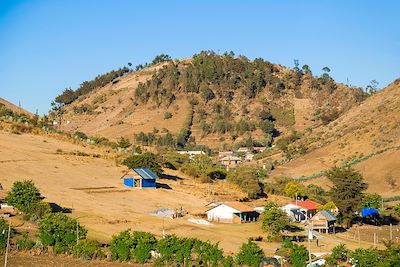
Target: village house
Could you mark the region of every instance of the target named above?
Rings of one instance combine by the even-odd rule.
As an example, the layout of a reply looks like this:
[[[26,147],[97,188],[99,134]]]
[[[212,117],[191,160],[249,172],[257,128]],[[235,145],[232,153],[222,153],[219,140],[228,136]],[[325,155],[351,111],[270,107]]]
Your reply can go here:
[[[146,168],[134,168],[128,172],[122,177],[124,185],[130,187],[134,188],[149,189],[155,189],[156,187],[156,179],[158,178],[156,174],[155,174],[150,170]]]
[[[238,223],[255,222],[259,215],[260,214],[251,207],[243,203],[239,202],[224,202],[206,211],[208,221],[211,221],[225,223]]]
[[[254,158],[255,155],[252,153],[246,153],[244,157],[244,160],[247,162],[252,162]]]
[[[286,213],[288,217],[291,221],[300,222],[306,220],[306,218],[304,214],[299,210],[303,209],[301,207],[291,203],[289,203],[279,209],[283,210]]]
[[[232,155],[228,156],[227,156],[221,159],[220,158],[220,163],[224,166],[225,166],[227,170],[231,169],[235,169],[236,168],[238,164],[242,163],[242,159],[240,157]]]
[[[300,201],[296,201],[295,205],[300,207],[300,212],[303,213],[306,218],[304,219],[306,220],[310,219],[313,215],[314,216],[317,212],[322,206],[318,203],[314,201],[307,199],[308,200]]]
[[[231,156],[235,154],[234,153],[233,151],[221,151],[219,152],[218,153],[218,158],[223,158],[227,156]]]
[[[241,147],[236,151],[239,153],[244,153],[251,152],[251,149],[247,147]]]
[[[239,153],[243,153],[256,152],[256,153],[265,151],[266,147],[254,147],[250,148],[246,147],[241,147],[236,151]]]
[[[317,230],[318,232],[322,231],[323,232],[328,233],[332,230],[335,231],[335,229],[334,229],[337,218],[328,211],[326,210],[322,210],[317,213],[310,219],[309,220],[307,224],[311,226],[311,230]]]
[[[180,154],[184,155],[188,155],[191,160],[192,160],[200,156],[201,155],[203,155],[207,154],[203,151],[192,151],[186,150],[184,151],[176,151]]]

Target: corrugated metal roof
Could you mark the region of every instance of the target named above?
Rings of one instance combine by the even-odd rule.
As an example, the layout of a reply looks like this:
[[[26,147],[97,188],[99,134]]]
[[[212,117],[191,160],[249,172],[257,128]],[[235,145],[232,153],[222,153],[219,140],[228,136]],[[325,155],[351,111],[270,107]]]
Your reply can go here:
[[[143,179],[156,179],[158,178],[156,174],[155,174],[150,170],[147,168],[134,168],[133,170]]]
[[[320,213],[329,221],[335,221],[338,219],[328,211],[326,210],[321,210]]]

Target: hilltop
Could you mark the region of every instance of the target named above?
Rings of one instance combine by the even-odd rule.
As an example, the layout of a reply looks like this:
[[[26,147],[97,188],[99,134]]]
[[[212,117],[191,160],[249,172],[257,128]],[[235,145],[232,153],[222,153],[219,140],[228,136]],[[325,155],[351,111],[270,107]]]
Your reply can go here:
[[[321,172],[333,166],[351,166],[361,172],[369,186],[369,191],[378,193],[384,196],[400,195],[400,85],[400,80],[396,80],[386,88],[371,96],[360,105],[354,107],[346,112],[341,116],[327,125],[305,132],[303,136],[288,146],[292,147],[306,146],[309,150],[303,155],[299,155],[294,159],[276,168],[272,173],[273,178],[284,176],[294,178],[302,178],[306,183],[310,183],[328,186],[328,182]],[[273,156],[277,158],[283,155],[277,154]]]
[[[287,135],[294,131],[299,131],[329,123],[351,107],[359,105],[367,96],[362,90],[337,83],[329,76],[329,69],[324,67],[325,73],[319,77],[314,76],[306,64],[300,69],[298,65],[292,69],[271,63],[259,58],[252,61],[243,56],[236,57],[233,53],[218,55],[213,52],[202,52],[190,58],[181,60],[172,60],[165,56],[144,68],[138,68],[136,72],[125,68],[102,75],[90,82],[85,82],[76,90],[66,90],[56,98],[61,116],[61,129],[68,132],[80,131],[91,136],[101,136],[114,140],[120,137],[126,137],[136,144],[169,146],[173,148],[197,145],[205,145],[211,148],[219,149],[228,148],[242,144],[253,145],[270,145],[274,137]]]

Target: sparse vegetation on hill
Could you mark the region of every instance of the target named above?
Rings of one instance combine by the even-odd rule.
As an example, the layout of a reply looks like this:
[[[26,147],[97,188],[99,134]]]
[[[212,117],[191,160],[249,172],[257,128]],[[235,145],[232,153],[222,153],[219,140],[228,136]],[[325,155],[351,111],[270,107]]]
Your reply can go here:
[[[361,90],[334,83],[327,70],[321,77],[314,77],[309,67],[291,69],[273,64],[260,58],[250,60],[243,56],[235,56],[232,52],[219,55],[212,51],[203,51],[189,59],[181,60],[172,60],[168,55],[160,55],[152,63],[138,68],[140,70],[145,67],[154,66],[145,71],[127,75],[121,78],[118,83],[96,87],[100,89],[112,87],[109,91],[103,90],[97,95],[88,95],[89,101],[84,98],[76,99],[73,103],[62,108],[62,116],[73,122],[64,128],[72,129],[75,124],[81,132],[80,116],[95,118],[111,112],[122,105],[123,107],[115,117],[109,119],[110,127],[117,128],[121,125],[142,125],[136,122],[141,113],[151,109],[154,113],[152,118],[142,122],[150,127],[130,128],[130,136],[137,135],[141,132],[146,135],[154,134],[147,129],[157,128],[159,120],[168,121],[168,143],[176,142],[176,146],[181,148],[191,144],[202,144],[214,147],[223,145],[233,147],[235,143],[251,138],[262,145],[270,146],[277,135],[286,135],[296,128],[296,110],[294,105],[295,99],[305,99],[311,102],[308,121],[310,125],[316,125],[329,120],[362,101],[368,95]],[[183,107],[187,108],[184,103],[188,103],[190,107],[188,111],[191,115],[185,120],[176,112]],[[144,142],[156,147],[159,142],[151,142],[156,138],[150,138]],[[65,96],[76,94],[83,90],[69,91]],[[85,125],[91,126],[95,121],[85,119]],[[292,153],[304,153],[304,149],[300,148]],[[114,95],[118,95],[118,106],[114,100]]]

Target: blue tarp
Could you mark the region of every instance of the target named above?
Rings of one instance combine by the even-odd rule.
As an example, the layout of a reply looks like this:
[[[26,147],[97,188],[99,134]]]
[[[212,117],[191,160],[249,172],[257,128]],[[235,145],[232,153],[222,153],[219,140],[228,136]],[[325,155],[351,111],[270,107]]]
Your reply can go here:
[[[361,213],[361,215],[363,218],[368,217],[374,217],[379,216],[379,213],[377,209],[373,208],[362,208]]]

